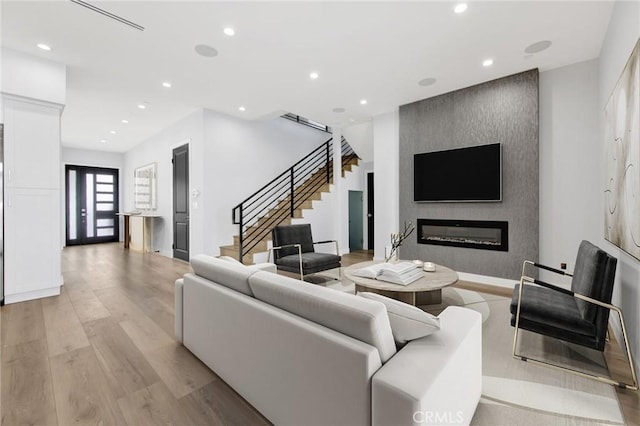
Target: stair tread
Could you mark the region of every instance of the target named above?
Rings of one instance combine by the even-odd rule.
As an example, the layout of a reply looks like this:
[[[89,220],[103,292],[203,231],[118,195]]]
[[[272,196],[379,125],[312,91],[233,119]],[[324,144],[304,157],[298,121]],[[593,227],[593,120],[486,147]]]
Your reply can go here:
[[[271,239],[271,230],[278,225],[291,223],[292,218],[288,213],[282,216],[282,212],[290,210],[290,196],[287,196],[276,202],[275,206],[268,210],[266,214],[258,218],[245,232],[259,232],[264,233],[263,238],[254,242],[255,246],[244,255],[244,263],[253,262],[253,253],[263,252],[267,250],[268,244]],[[333,164],[332,159],[327,165],[318,169],[294,189],[294,197],[305,197],[294,210],[294,218],[303,218],[303,210],[313,209],[313,201],[322,200],[322,194],[330,192],[333,181],[333,176],[330,177],[329,182],[326,181],[327,167],[332,168]],[[352,172],[354,166],[359,164],[356,154],[342,155],[341,174],[343,178],[347,172]],[[220,250],[235,253],[236,259],[239,252],[239,235],[233,235],[233,245],[220,246]]]

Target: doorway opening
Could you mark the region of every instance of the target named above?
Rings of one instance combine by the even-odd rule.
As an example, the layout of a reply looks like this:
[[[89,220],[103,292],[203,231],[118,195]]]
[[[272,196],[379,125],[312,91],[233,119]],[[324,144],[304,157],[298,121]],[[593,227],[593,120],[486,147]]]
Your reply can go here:
[[[66,165],[65,169],[66,211],[66,246],[111,242],[117,242],[119,238],[119,222],[117,217],[119,197],[118,189],[119,171],[115,169],[70,165]]]

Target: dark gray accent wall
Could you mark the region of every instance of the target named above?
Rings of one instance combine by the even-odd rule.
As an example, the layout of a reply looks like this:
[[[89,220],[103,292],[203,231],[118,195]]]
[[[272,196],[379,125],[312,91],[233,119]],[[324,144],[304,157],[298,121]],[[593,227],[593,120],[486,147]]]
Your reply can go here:
[[[402,259],[419,259],[443,264],[461,272],[513,279],[519,279],[523,260],[537,260],[539,235],[538,98],[538,69],[524,72],[402,106],[399,111],[399,188],[400,226],[404,221],[416,223],[417,218],[509,221],[509,251],[505,252],[418,244],[415,232],[400,248]],[[487,144],[501,142],[503,161],[503,185],[502,202],[480,203],[417,203],[413,201],[413,156],[418,153]]]

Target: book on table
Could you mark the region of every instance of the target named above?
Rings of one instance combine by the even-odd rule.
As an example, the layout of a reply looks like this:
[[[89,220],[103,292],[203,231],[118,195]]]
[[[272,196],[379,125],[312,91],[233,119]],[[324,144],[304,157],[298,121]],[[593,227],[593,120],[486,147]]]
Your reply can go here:
[[[394,284],[407,285],[419,279],[423,276],[422,270],[416,266],[413,262],[401,262],[396,264],[386,263],[380,263],[361,268],[352,272],[353,275],[361,277],[394,283]]]

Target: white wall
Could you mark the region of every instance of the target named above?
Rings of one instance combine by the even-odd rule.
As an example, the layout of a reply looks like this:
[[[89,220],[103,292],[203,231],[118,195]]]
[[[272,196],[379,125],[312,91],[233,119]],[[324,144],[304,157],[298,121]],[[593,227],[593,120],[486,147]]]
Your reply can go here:
[[[345,137],[356,153],[362,160],[364,162],[369,162],[373,161],[373,122],[371,121],[357,124],[342,129],[344,137]]]
[[[66,66],[64,65],[6,48],[1,48],[0,53],[2,59],[0,77],[0,92],[7,94],[11,94],[53,103],[64,105],[66,101]]]
[[[398,232],[399,222],[399,167],[399,116],[397,111],[374,117],[373,127],[374,189],[375,193],[374,206],[375,215],[374,236],[375,241],[374,248],[374,259],[379,260],[384,259],[386,246],[390,245],[390,234]]]
[[[154,234],[153,249],[166,256],[172,257],[172,250],[173,184],[172,153],[173,149],[189,142],[189,152],[190,194],[195,189],[202,191],[203,185],[203,169],[204,165],[203,152],[203,110],[198,110],[145,141],[126,153],[124,157],[124,171],[122,179],[124,202],[120,210],[127,211],[134,210],[134,203],[133,190],[134,186],[133,175],[136,168],[155,162],[157,166],[157,208],[154,213],[162,216],[160,220],[154,220]],[[195,254],[203,251],[204,239],[204,203],[201,195],[197,201],[192,198],[190,216],[190,240],[191,252]],[[195,209],[194,202],[199,202]]]
[[[172,221],[173,207],[172,168],[171,161],[173,149],[185,143],[189,142],[189,192],[191,197],[190,214],[190,255],[205,253],[218,256],[220,246],[233,244],[232,236],[238,233],[237,226],[232,225],[232,208],[316,147],[330,138],[329,134],[280,118],[251,122],[207,110],[198,110],[145,141],[124,155],[124,169],[122,181],[124,200],[120,210],[134,210],[133,195],[133,172],[136,168],[153,162],[157,162],[158,178],[157,209],[154,213],[161,216],[161,220],[156,220],[154,227],[154,250],[172,258]],[[196,189],[200,195],[193,195]]]
[[[119,170],[119,186],[118,190],[119,196],[119,210],[124,211],[123,177],[124,165],[124,154],[120,153],[70,148],[63,147],[61,153],[61,175],[62,189],[61,193],[62,197],[62,216],[61,232],[63,244],[66,240],[65,234],[66,230],[66,216],[65,165],[73,165],[97,167],[110,168]],[[123,241],[123,224],[121,223],[119,227],[120,233],[120,241]]]
[[[592,60],[541,73],[539,77],[539,170],[539,212],[540,228],[539,244],[540,262],[559,268],[561,262],[567,263],[568,269],[572,272],[579,243],[585,239],[597,244],[603,235],[600,226],[602,214],[600,169],[602,161],[602,140],[599,134],[599,122],[602,112],[598,107],[598,60]]]
[[[604,108],[637,40],[640,36],[640,2],[622,1],[616,1],[605,39],[603,43],[599,60],[599,121],[601,125],[599,135],[601,143],[597,153],[590,155],[597,155],[599,159],[599,166],[597,174],[600,178],[599,192],[600,196],[599,204],[600,218],[595,232],[599,234],[600,246],[618,258],[617,277],[613,297],[614,303],[621,306],[628,326],[632,350],[636,360],[640,359],[640,261],[630,256],[604,240],[604,216],[602,212],[604,204],[604,150],[603,146],[604,134]]]
[[[232,224],[232,209],[238,204],[321,144],[331,138],[330,134],[313,129],[279,117],[261,121],[246,121],[223,114],[206,110],[204,117],[205,148],[204,153],[205,162],[204,181],[202,197],[206,202],[206,212],[204,252],[211,255],[218,255],[220,246],[233,244],[233,235],[238,235],[238,226]]]
[[[291,220],[293,224],[311,224],[314,241],[333,240],[337,240],[339,243],[340,254],[344,254],[349,252],[348,225],[349,218],[348,211],[348,199],[349,191],[364,191],[366,182],[366,174],[364,174],[364,168],[360,166],[354,166],[351,172],[345,173],[345,177],[341,179],[339,193],[336,185],[331,185],[329,193],[324,193],[321,200],[313,201],[313,209],[303,210],[303,218]],[[336,216],[336,210],[338,203],[338,197],[341,201],[340,205],[344,206],[339,215],[341,222],[345,225],[343,229],[347,234],[342,236],[337,236],[332,218]],[[323,252],[335,253],[335,246],[330,244],[316,246],[316,251]],[[366,234],[366,221],[363,224],[363,233]]]

